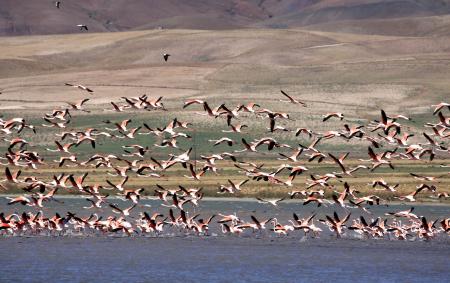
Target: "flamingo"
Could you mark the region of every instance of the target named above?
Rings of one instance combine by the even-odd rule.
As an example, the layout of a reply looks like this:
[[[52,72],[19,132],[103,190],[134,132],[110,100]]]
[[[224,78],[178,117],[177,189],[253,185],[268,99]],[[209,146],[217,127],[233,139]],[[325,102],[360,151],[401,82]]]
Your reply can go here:
[[[117,185],[112,183],[111,181],[107,180],[106,181],[111,187],[120,191],[124,191],[125,190],[124,187],[123,187],[128,180],[130,178],[127,176],[125,176]]]
[[[183,206],[188,203],[193,201],[191,200],[193,199],[179,199],[176,194],[173,194],[172,197],[172,203],[171,205],[161,204],[163,206],[173,208],[177,208],[182,211],[184,210]]]
[[[184,102],[183,108],[185,108],[191,105],[196,104],[204,104],[205,102],[205,101],[197,99],[190,99],[192,100],[188,100]]]
[[[403,201],[403,200],[407,200],[411,202],[415,202],[416,201],[415,197],[419,192],[423,190],[423,187],[420,187],[418,188],[409,194],[403,196],[395,197],[396,198]]]
[[[0,182],[4,182],[6,181],[17,184],[23,182],[18,179],[21,174],[21,170],[19,170],[14,173],[13,174],[7,166],[5,169],[5,173],[6,179]]]
[[[67,124],[71,123],[70,122],[70,120],[65,121],[61,122],[57,122],[53,121],[46,117],[42,118],[51,125],[43,124],[42,125],[42,126],[47,127],[53,127],[62,128],[66,128]]]
[[[66,86],[69,86],[83,90],[89,93],[93,93],[93,90],[85,86],[81,85],[76,85],[68,83],[65,83]]]
[[[432,107],[436,107],[435,108],[433,112],[433,116],[434,115],[440,112],[443,108],[447,107],[450,111],[450,103],[442,102],[436,105],[432,105]]]
[[[190,162],[189,167],[189,169],[191,176],[183,175],[186,177],[190,179],[200,180],[200,177],[204,175],[206,172],[205,168],[204,170],[203,168],[199,173],[195,172],[194,167]]]
[[[246,125],[236,124],[238,125],[231,125],[230,123],[231,130],[222,130],[222,132],[227,133],[233,133],[231,132],[238,133],[242,133],[242,129],[244,128],[248,128],[248,126]]]
[[[68,105],[74,110],[84,111],[85,112],[90,113],[90,111],[83,109],[83,105],[88,101],[90,100],[88,97],[77,102],[71,103],[73,102],[67,102]]]
[[[384,215],[391,215],[395,217],[400,217],[409,218],[418,219],[419,217],[413,213],[412,212],[414,211],[414,207],[412,207],[408,210],[401,211],[395,212],[389,212]]]
[[[257,197],[256,198],[260,203],[273,205],[273,206],[277,207],[279,202],[283,201],[284,199],[285,201],[285,198],[277,199],[264,199]]]
[[[345,224],[350,217],[351,214],[349,213],[342,219],[341,220],[336,212],[334,212],[333,217],[331,217],[327,215],[326,216],[327,221],[321,221],[328,224],[331,231],[335,231],[337,238],[341,238],[344,231],[343,228],[346,227]]]
[[[10,200],[8,203],[8,205],[12,205],[18,203],[22,205],[34,206],[34,202],[27,197],[25,196],[20,196],[13,198],[9,197],[5,197]]]
[[[324,122],[333,117],[339,118],[342,121],[344,118],[344,114],[339,112],[330,112],[332,113],[328,113],[322,116],[323,120],[322,121]]]
[[[298,147],[297,150],[292,153],[292,155],[288,156],[282,153],[279,153],[280,157],[281,156],[285,158],[278,158],[278,160],[289,160],[293,162],[297,162],[300,156],[304,149],[302,147]]]
[[[394,167],[389,160],[383,159],[388,157],[390,153],[387,151],[380,154],[375,154],[372,148],[369,145],[368,149],[368,153],[372,160],[372,167],[371,171],[384,164],[387,164],[390,168],[394,170]]]
[[[335,203],[344,208],[346,207],[344,203],[344,200],[348,197],[350,188],[347,182],[344,185],[345,189],[339,195],[339,197],[334,194],[333,195],[332,197],[335,202]]]
[[[136,207],[137,205],[138,204],[133,204],[133,205],[125,209],[122,209],[120,208],[115,204],[110,203],[109,205],[113,210],[113,212],[121,214],[124,216],[128,216],[130,215],[130,211]]]
[[[304,107],[308,106],[306,104],[306,103],[300,101],[295,99],[287,94],[285,91],[281,90],[280,91],[284,96],[288,98],[288,101],[282,100],[279,101],[284,102],[289,102],[293,104],[299,104],[303,106]]]
[[[210,142],[214,143],[214,146],[221,145],[219,144],[225,143],[229,146],[231,146],[235,143],[234,140],[231,139],[226,137],[223,137],[217,140],[208,140],[208,142]]]
[[[416,179],[423,181],[427,181],[432,182],[437,180],[438,179],[447,176],[444,174],[445,175],[435,176],[424,176],[413,173],[408,173]]]

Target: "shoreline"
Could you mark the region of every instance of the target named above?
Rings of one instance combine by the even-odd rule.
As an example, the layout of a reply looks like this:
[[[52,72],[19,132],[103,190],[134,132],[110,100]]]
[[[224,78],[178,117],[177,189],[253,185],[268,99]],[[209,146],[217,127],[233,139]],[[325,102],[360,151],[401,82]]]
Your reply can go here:
[[[388,204],[389,205],[397,205],[420,206],[446,206],[450,207],[450,202],[428,201],[418,201],[413,203],[409,203],[396,201],[392,201],[385,204],[380,204],[380,206]],[[210,201],[214,202],[214,201],[218,202],[222,201],[233,202],[253,202],[251,203],[260,202],[255,198],[245,197],[239,198],[241,197],[204,197],[201,201]],[[87,196],[67,194],[69,195],[58,195],[54,197],[57,199],[85,199]],[[287,199],[282,202],[287,203],[303,203],[303,200],[299,199]],[[7,197],[17,197],[23,194],[0,194],[0,197],[4,198]],[[160,200],[156,197],[147,196],[143,196],[140,200]],[[122,199],[116,196],[110,196],[109,199]]]

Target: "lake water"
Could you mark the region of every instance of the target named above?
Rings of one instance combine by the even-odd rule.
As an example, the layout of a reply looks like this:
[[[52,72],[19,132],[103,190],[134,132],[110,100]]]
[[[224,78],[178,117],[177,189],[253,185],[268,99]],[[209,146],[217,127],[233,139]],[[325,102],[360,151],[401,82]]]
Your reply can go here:
[[[450,242],[413,242],[337,239],[309,239],[303,242],[295,239],[263,239],[230,237],[212,238],[117,238],[105,237],[83,238],[52,238],[48,237],[30,238],[1,238],[0,250],[2,282],[248,282],[439,282],[449,282],[450,270]]]
[[[4,237],[0,239],[0,282],[281,282],[450,282],[450,243],[448,235],[432,241],[364,240],[349,236],[339,240],[325,232],[319,239],[305,238],[299,233],[286,237],[244,235],[239,237],[212,233],[213,236],[203,237],[189,236],[141,237],[97,236],[83,237]],[[295,212],[303,217],[315,211],[319,218],[334,211],[335,207],[317,209],[296,203],[281,203],[278,209],[251,201],[209,200],[202,202],[200,213],[204,217],[216,212],[230,213],[235,212],[245,220],[251,213],[261,218],[275,216],[285,222]],[[68,210],[83,214],[82,206],[86,204],[82,199],[64,199],[64,205],[53,202],[43,211],[50,214],[57,211],[63,214]],[[415,213],[432,218],[450,216],[450,207],[441,205],[416,205]],[[373,217],[392,211],[407,209],[410,205],[391,205],[372,208]],[[139,208],[143,210],[166,212],[157,201],[148,200],[143,203],[153,206]],[[1,202],[0,207],[9,212],[24,210],[21,206],[6,206]],[[352,211],[357,216],[361,215],[360,211]],[[218,225],[212,227],[217,233]]]

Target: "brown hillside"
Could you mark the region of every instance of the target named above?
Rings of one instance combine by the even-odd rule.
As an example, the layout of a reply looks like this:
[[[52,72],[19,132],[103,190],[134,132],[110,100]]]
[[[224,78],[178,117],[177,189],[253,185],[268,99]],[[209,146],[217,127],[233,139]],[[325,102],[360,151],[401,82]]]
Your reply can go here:
[[[62,1],[61,8],[57,9],[52,1],[30,1],[2,0],[0,6],[0,35],[25,35],[79,33],[78,24],[87,24],[90,32],[123,31],[160,28],[221,30],[248,27],[283,28],[306,27],[318,30],[394,35],[421,35],[430,30],[421,26],[430,26],[430,18],[436,17],[432,26],[437,30],[445,30],[446,26],[439,25],[439,18],[450,13],[449,0],[280,0],[136,0],[132,1],[120,0],[111,1],[97,0]]]

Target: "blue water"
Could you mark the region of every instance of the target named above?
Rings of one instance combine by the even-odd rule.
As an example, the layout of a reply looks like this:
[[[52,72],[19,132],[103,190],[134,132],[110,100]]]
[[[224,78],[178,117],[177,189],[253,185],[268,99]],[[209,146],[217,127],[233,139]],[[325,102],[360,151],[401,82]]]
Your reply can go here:
[[[337,239],[325,230],[319,239],[304,238],[301,232],[294,233],[288,237],[277,237],[273,235],[263,235],[245,234],[241,236],[223,236],[219,231],[219,226],[215,222],[211,227],[211,237],[184,236],[174,233],[159,237],[121,237],[117,235],[80,237],[28,236],[0,238],[0,282],[450,282],[450,237],[445,235],[431,241],[363,240],[348,235],[342,239]],[[261,219],[274,216],[285,223],[294,212],[303,217],[317,212],[317,219],[333,212],[337,207],[319,208],[289,202],[280,204],[279,209],[252,201],[205,200],[197,211],[204,217],[220,212],[227,214],[236,212],[242,219],[248,219],[251,214]],[[64,204],[53,202],[47,204],[43,211],[48,217],[57,211],[63,215],[69,210],[83,216],[92,213],[81,208],[88,204],[82,199],[62,199]],[[449,205],[416,205],[415,213],[432,219],[448,217],[450,213]],[[387,212],[409,209],[409,204],[371,207],[373,214],[367,218],[382,216]],[[158,211],[167,214],[167,208],[160,207],[160,201],[146,200],[141,202],[152,207],[139,207],[134,213],[145,210],[151,213]],[[0,206],[5,213],[18,212],[35,209],[19,206],[8,206],[0,198]],[[111,214],[110,208],[95,212],[105,215]],[[361,215],[360,211],[352,209],[352,218]],[[340,209],[339,214],[347,214]]]
[[[52,238],[48,237],[30,238],[14,238],[2,238],[0,242],[1,274],[1,282],[332,282],[449,282],[450,270],[450,246],[448,242],[413,242],[336,239],[309,239],[303,242],[291,239],[263,239],[230,237],[224,238],[109,238],[102,237],[84,238]]]

